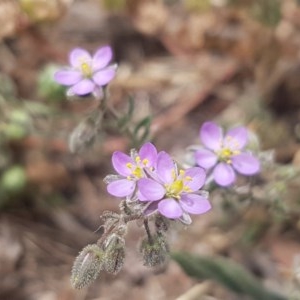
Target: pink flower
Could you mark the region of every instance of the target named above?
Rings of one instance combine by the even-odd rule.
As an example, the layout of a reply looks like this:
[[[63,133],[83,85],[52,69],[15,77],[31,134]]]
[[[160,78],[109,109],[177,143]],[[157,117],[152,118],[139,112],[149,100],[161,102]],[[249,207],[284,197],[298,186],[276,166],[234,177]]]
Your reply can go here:
[[[80,48],[76,48],[72,50],[69,56],[69,60],[71,67],[58,71],[54,75],[54,79],[60,84],[67,86],[69,86],[68,95],[78,95],[80,96],[92,93],[100,95],[102,94],[102,87],[109,83],[114,78],[116,71],[116,65],[109,65],[113,55],[111,47],[105,46],[106,47],[99,48],[92,57],[86,50]]]
[[[212,169],[212,174],[216,183],[221,186],[228,186],[234,183],[236,179],[236,172],[248,176],[254,175],[260,171],[260,163],[258,159],[250,153],[243,150],[248,141],[248,135],[246,127],[239,127],[229,130],[224,137],[222,128],[212,122],[205,122],[200,129],[200,139],[205,148],[196,151],[195,156],[196,161],[199,166],[205,169]]]
[[[142,178],[147,176],[146,170],[151,171],[156,162],[157,155],[157,151],[155,147],[152,143],[148,142],[143,145],[140,149],[138,153],[134,150],[131,152],[131,156],[119,151],[114,152],[112,156],[112,163],[114,168],[119,175],[115,176],[108,176],[105,181],[108,182],[107,190],[110,194],[114,196],[121,197],[132,196],[136,189],[136,182]]]
[[[170,156],[165,152],[163,151],[158,154],[155,171],[151,178],[143,178],[138,181],[138,196],[140,201],[147,202],[152,202],[149,210],[153,211],[157,210],[161,214],[166,217],[172,219],[180,219],[185,220],[189,218],[188,214],[203,214],[212,208],[207,198],[199,193],[199,189],[205,184],[205,172],[202,168],[196,167],[178,171],[176,165]]]

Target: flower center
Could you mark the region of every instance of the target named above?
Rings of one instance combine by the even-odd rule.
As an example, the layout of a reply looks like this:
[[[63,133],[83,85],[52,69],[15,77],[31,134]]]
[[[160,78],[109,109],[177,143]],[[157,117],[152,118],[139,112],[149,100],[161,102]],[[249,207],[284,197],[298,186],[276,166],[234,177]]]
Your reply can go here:
[[[84,77],[89,78],[93,77],[92,76],[92,69],[90,65],[86,62],[82,62],[80,67],[81,69],[81,71],[84,76]]]
[[[166,192],[166,196],[173,199],[178,200],[180,199],[180,194],[183,192],[190,192],[191,190],[189,186],[185,185],[185,181],[190,181],[193,179],[189,176],[184,176],[184,173],[186,173],[182,170],[180,170],[179,175],[173,183],[169,184],[165,184]]]
[[[149,162],[149,160],[147,159],[140,160],[142,159],[138,156],[136,156],[135,159],[135,164],[129,163],[126,164],[126,167],[130,169],[131,173],[131,175],[127,177],[129,180],[138,179],[142,178],[144,175],[143,168],[147,166]]]
[[[221,149],[218,153],[218,156],[219,160],[225,162],[229,164],[231,163],[231,156],[233,155],[233,151],[231,149],[227,148],[225,148]]]
[[[232,137],[230,136],[228,136],[223,143],[223,144],[220,150],[216,152],[216,153],[218,157],[219,161],[226,162],[227,164],[231,164],[232,162],[231,160],[232,156],[240,154],[239,145],[238,141]]]

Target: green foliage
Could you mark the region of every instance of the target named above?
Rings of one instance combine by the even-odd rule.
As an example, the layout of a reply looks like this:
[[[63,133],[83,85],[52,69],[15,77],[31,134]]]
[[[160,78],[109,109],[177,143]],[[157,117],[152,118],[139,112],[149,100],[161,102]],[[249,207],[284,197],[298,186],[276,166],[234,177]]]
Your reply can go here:
[[[128,104],[127,111],[122,115],[115,113],[114,116],[117,122],[113,123],[106,122],[103,127],[108,129],[112,127],[118,130],[122,134],[127,135],[131,141],[132,147],[138,147],[142,144],[149,139],[150,129],[152,119],[151,116],[147,116],[137,121],[133,120],[134,115],[135,111],[135,103],[133,97],[129,96],[128,99]]]
[[[15,99],[16,93],[16,87],[12,80],[6,75],[4,73],[0,73],[0,83],[1,81],[0,90],[0,94],[2,99],[7,101],[10,100]]]
[[[59,68],[57,65],[49,64],[41,71],[38,77],[38,94],[42,97],[49,101],[58,102],[60,102],[66,98],[65,94],[66,90],[62,85],[60,85],[54,81],[54,74]]]
[[[254,2],[254,3],[251,8],[251,12],[254,17],[264,24],[272,27],[277,25],[280,20],[281,16],[281,1],[279,0],[261,0]]]
[[[12,203],[10,202],[13,200],[21,193],[23,192],[26,186],[27,182],[27,176],[25,170],[22,166],[17,165],[13,165],[7,169],[3,172],[0,178],[0,209],[7,206]]]
[[[268,26],[272,27],[277,25],[280,20],[281,16],[281,5],[282,1],[280,0],[246,0],[242,1],[238,0],[229,0],[229,5],[237,6],[243,9],[246,9],[250,14],[250,15],[262,23]]]
[[[255,279],[252,275],[239,265],[227,259],[219,257],[205,257],[197,256],[186,253],[174,253],[171,257],[178,263],[189,276],[199,279],[211,279],[216,281],[231,290],[239,294],[249,295],[254,300],[262,299],[260,300],[287,300],[287,298],[283,296],[275,294],[265,289],[258,280]]]
[[[102,2],[105,9],[109,10],[110,11],[124,11],[126,8],[126,0],[103,0]]]
[[[212,7],[211,2],[210,0],[185,0],[184,3],[188,10],[192,11],[193,12],[204,12],[208,10]]]
[[[128,106],[127,113],[122,116],[118,119],[118,126],[121,130],[126,127],[131,120],[132,120],[134,109],[134,99],[131,97],[129,97],[128,102]]]
[[[138,122],[135,127],[133,133],[133,141],[134,145],[140,145],[145,142],[148,138],[149,137],[151,121],[151,117],[149,115]]]

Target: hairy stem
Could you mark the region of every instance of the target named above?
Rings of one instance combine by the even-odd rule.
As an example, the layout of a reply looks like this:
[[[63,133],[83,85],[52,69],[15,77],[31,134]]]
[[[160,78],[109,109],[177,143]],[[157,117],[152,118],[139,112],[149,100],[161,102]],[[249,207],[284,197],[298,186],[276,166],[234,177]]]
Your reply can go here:
[[[153,244],[153,239],[150,231],[149,224],[147,219],[144,219],[144,224],[145,230],[147,234],[148,240],[151,245]]]

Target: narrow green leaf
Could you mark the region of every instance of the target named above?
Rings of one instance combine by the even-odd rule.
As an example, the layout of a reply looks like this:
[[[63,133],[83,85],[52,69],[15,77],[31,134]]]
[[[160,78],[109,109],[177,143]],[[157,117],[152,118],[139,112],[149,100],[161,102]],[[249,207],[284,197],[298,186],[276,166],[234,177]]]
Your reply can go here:
[[[216,281],[234,292],[250,296],[255,300],[287,300],[285,296],[278,295],[265,289],[261,283],[250,273],[239,265],[227,259],[219,257],[202,257],[193,255],[186,253],[175,253],[170,256],[183,268],[183,269],[189,276],[201,279],[211,279]]]
[[[128,109],[127,113],[118,120],[118,127],[121,129],[127,125],[131,120],[133,115],[134,109],[134,101],[133,97],[129,97],[128,104]]]
[[[138,123],[133,131],[134,141],[136,145],[140,145],[146,140],[149,135],[151,122],[151,117],[149,116],[147,116],[139,122]]]

